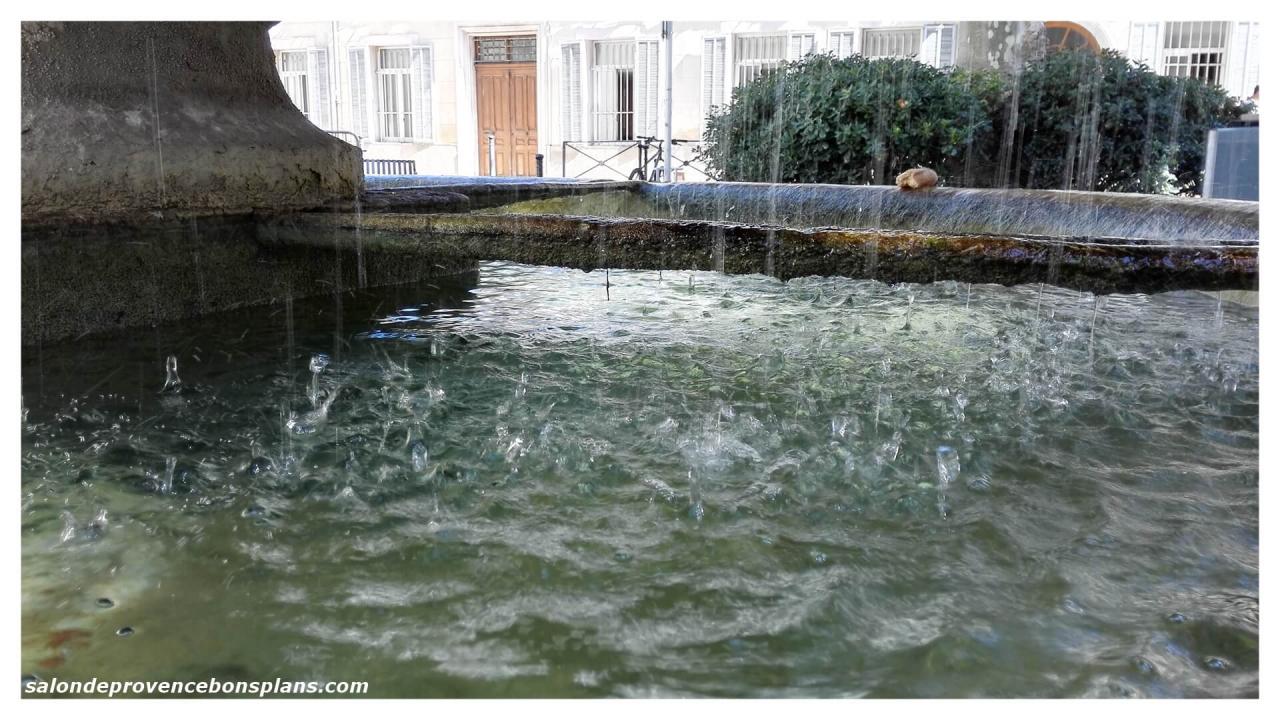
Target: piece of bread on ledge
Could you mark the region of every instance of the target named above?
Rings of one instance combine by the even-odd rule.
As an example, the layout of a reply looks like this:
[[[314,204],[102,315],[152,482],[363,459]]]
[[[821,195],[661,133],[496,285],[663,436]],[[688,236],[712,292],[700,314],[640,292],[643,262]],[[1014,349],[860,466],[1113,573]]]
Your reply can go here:
[[[937,185],[938,177],[936,172],[929,168],[917,167],[905,171],[897,176],[896,183],[901,190],[918,190],[931,188]]]

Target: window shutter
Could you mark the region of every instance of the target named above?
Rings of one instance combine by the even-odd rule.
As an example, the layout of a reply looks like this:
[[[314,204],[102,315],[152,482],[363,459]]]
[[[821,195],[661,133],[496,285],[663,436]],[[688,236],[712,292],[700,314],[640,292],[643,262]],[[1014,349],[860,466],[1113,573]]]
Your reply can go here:
[[[940,56],[943,67],[953,67],[956,63],[955,33],[956,29],[954,25],[948,25],[941,28],[941,49]]]
[[[328,58],[327,49],[312,49],[308,54],[308,77],[310,96],[314,98],[311,117],[312,121],[321,128],[327,130],[332,129]]]
[[[658,92],[658,43],[654,41],[637,41],[636,74],[637,78],[636,89],[637,135],[657,136]]]
[[[1259,84],[1260,60],[1260,23],[1253,22],[1249,24],[1248,43],[1248,50],[1245,61],[1245,82],[1243,88],[1243,97],[1251,96],[1255,87]]]
[[[577,44],[562,45],[562,72],[561,95],[562,119],[562,139],[567,141],[582,140],[582,129],[581,46]]]
[[[413,87],[412,108],[412,131],[414,140],[430,140],[432,136],[431,95],[432,59],[430,47],[412,47],[411,52],[411,82]]]
[[[1159,24],[1152,22],[1136,22],[1131,24],[1128,53],[1130,59],[1146,65],[1158,73],[1161,69],[1157,53],[1158,45],[1157,37]]]
[[[704,40],[703,63],[703,91],[702,95],[704,116],[709,115],[711,109],[724,104],[725,62],[725,38],[708,38]]]
[[[1232,36],[1229,48],[1226,90],[1237,97],[1250,97],[1257,82],[1257,59],[1258,22],[1237,22],[1232,29]]]
[[[364,48],[355,48],[348,51],[350,72],[349,85],[349,105],[351,116],[351,130],[361,138],[362,142],[370,139],[366,84],[367,80],[366,71],[366,52]]]

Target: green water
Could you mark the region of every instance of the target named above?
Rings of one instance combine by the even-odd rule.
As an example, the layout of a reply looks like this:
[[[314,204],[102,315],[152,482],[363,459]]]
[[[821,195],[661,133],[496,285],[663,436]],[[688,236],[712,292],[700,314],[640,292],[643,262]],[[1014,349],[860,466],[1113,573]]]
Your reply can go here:
[[[328,297],[24,352],[22,456],[23,672],[63,679],[367,680],[374,696],[1255,696],[1258,692],[1258,310],[1199,293],[1097,297],[1040,286],[886,285],[872,281],[616,271],[606,274],[493,263],[459,282]],[[171,354],[181,383],[162,391]]]

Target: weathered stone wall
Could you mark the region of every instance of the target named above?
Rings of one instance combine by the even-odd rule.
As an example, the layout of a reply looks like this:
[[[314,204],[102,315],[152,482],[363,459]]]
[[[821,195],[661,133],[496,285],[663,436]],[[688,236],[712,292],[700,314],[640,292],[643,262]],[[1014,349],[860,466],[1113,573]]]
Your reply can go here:
[[[353,197],[362,187],[361,151],[313,126],[291,103],[276,75],[266,22],[29,22],[22,25],[22,208],[24,225],[87,222],[138,222],[145,218],[284,211],[317,206],[337,197]]]
[[[363,248],[358,231],[316,231],[306,244],[280,242],[276,228],[246,219],[217,217],[149,224],[143,232],[134,227],[85,226],[24,231],[21,245],[22,343],[24,347],[70,340],[105,331],[179,321],[201,315],[319,295],[337,294],[365,288],[416,282],[474,270],[476,261],[466,258],[441,258],[400,248]],[[287,229],[293,225],[286,216],[272,221]]]

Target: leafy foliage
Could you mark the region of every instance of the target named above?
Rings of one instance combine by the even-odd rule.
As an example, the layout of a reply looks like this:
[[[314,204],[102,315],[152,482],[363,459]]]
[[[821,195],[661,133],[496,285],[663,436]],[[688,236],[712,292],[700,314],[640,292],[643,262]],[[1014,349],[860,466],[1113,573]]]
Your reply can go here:
[[[730,104],[712,114],[705,132],[703,158],[720,179],[793,183],[885,184],[902,170],[922,164],[935,169],[946,184],[969,186],[1080,189],[1133,192],[1199,192],[1207,131],[1249,110],[1218,88],[1192,79],[1163,77],[1112,52],[1052,52],[1026,64],[1016,74],[957,70],[945,72],[909,59],[815,56],[793,63],[734,90]]]
[[[978,98],[952,77],[932,67],[906,59],[836,58],[824,54],[791,64],[734,90],[730,106],[710,120],[706,133],[708,165],[727,179],[774,180],[779,182],[884,183],[896,170],[922,164],[948,175],[963,172],[966,150],[990,124]]]

